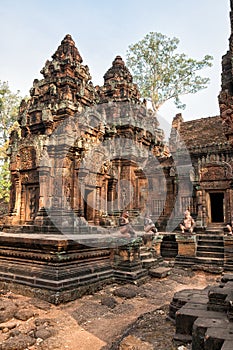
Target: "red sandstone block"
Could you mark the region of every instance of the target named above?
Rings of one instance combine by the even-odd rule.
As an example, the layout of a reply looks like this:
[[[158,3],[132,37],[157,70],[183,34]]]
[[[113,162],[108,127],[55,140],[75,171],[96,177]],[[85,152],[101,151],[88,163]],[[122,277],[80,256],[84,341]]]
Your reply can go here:
[[[233,324],[232,326],[230,325],[229,327],[223,328],[214,327],[208,328],[205,334],[204,345],[204,349],[207,350],[220,350],[225,340],[231,341],[231,344],[233,344]]]
[[[157,268],[151,269],[150,268],[149,273],[152,277],[161,278],[167,277],[169,274],[171,269],[169,268],[163,267],[159,267]]]
[[[193,324],[198,317],[206,318],[210,318],[223,319],[226,315],[223,313],[211,311],[207,311],[207,306],[202,304],[194,303],[188,303],[182,307],[176,314],[176,333],[179,334],[183,334],[192,335]]]
[[[203,350],[204,348],[204,344],[205,334],[208,328],[212,327],[225,328],[229,325],[229,321],[225,319],[221,319],[197,318],[195,322],[194,322],[192,334],[192,345],[193,349],[198,350]]]
[[[222,348],[221,346],[221,350],[232,350],[233,346],[233,342],[230,340],[225,340],[225,343],[224,341]]]

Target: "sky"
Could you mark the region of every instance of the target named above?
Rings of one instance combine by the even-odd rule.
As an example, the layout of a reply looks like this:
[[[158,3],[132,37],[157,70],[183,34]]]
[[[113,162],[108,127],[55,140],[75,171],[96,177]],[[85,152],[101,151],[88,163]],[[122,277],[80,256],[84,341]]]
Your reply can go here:
[[[55,51],[66,34],[71,34],[77,46],[85,64],[89,66],[94,85],[102,85],[105,72],[109,69],[116,55],[121,55],[124,60],[128,46],[137,42],[150,32],[160,32],[169,37],[177,37],[181,41],[177,51],[195,59],[201,59],[207,54],[214,56],[213,66],[202,71],[202,75],[211,78],[208,88],[193,95],[186,96],[181,100],[187,105],[184,111],[178,110],[172,103],[168,103],[161,108],[160,113],[161,118],[171,122],[176,113],[182,112],[184,120],[189,120],[218,115],[219,111],[217,97],[221,88],[221,58],[229,48],[230,24],[229,14],[230,8],[230,0],[115,0],[62,0],[0,0],[0,81],[8,81],[11,90],[15,91],[20,90],[21,96],[29,95],[29,91],[35,78],[41,79],[40,70]]]

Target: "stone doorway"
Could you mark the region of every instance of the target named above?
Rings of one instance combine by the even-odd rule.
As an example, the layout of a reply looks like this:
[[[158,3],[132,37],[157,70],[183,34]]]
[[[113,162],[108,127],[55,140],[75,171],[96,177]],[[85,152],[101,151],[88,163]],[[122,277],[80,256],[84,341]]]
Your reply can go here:
[[[85,219],[89,222],[93,222],[94,220],[94,191],[90,189],[86,189],[85,191],[84,200],[84,215]]]
[[[38,183],[37,185],[30,184],[32,185],[26,185],[25,192],[25,220],[27,223],[31,223],[34,220],[38,210],[39,202],[39,187]]]
[[[210,210],[211,218],[210,222],[215,223],[220,223],[224,222],[224,192],[212,192],[214,193],[209,193],[210,199]]]

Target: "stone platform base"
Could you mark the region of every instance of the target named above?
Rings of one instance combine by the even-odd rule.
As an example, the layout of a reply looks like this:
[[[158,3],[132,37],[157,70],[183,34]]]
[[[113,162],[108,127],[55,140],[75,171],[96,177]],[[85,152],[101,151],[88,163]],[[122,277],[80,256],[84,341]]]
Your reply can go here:
[[[99,289],[104,285],[112,282],[121,275],[124,275],[125,281],[133,283],[146,275],[147,271],[143,269],[138,257],[138,253],[140,246],[140,242],[133,243],[128,240],[126,245],[121,245],[116,249],[117,241],[114,242],[114,248],[111,248],[109,243],[106,238],[99,235],[91,235],[82,237],[57,235],[29,234],[19,234],[1,233],[0,240],[0,288],[7,289],[26,295],[37,297],[48,301],[55,304],[63,303],[77,298],[87,293],[91,293]],[[115,267],[115,250],[119,254],[117,268]],[[134,261],[129,261],[125,252],[130,251],[130,258]],[[123,269],[122,268],[121,254],[124,258]]]

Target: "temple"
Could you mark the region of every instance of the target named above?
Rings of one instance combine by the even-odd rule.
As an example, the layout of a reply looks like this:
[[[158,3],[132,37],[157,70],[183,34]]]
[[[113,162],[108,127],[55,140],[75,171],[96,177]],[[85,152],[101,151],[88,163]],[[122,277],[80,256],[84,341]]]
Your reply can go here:
[[[170,136],[167,142],[156,115],[147,106],[146,100],[141,100],[139,90],[121,57],[117,56],[105,74],[103,86],[94,86],[88,67],[83,60],[71,36],[67,34],[50,60],[47,60],[41,71],[43,78],[34,80],[29,99],[21,101],[18,118],[20,129],[11,132],[8,151],[10,157],[11,185],[9,212],[1,226],[0,255],[0,286],[31,295],[35,295],[55,303],[71,300],[113,281],[141,283],[145,280],[153,267],[166,257],[173,258],[177,266],[221,272],[233,270],[233,239],[225,234],[226,224],[232,221],[233,205],[232,167],[233,163],[233,129],[232,125],[233,103],[233,77],[232,73],[233,33],[230,38],[230,47],[222,62],[222,87],[219,97],[220,115],[186,122],[181,114],[177,114],[172,121]],[[119,219],[123,211],[128,211],[136,239],[127,239],[120,233]],[[181,233],[180,224],[187,209],[195,220],[195,229],[189,236]],[[159,235],[145,234],[143,224],[146,214],[156,223]]]
[[[223,76],[222,91],[219,97],[221,113],[221,118],[217,116],[186,122],[179,113],[173,120],[169,144],[164,141],[164,136],[156,117],[140,98],[139,91],[121,57],[117,56],[104,76],[104,85],[93,87],[88,67],[82,63],[82,58],[71,36],[67,35],[63,40],[57,50],[41,71],[43,79],[35,79],[31,88],[29,100],[21,102],[18,120],[20,124],[21,136],[15,130],[11,135],[9,148],[11,177],[12,182],[9,213],[6,224],[15,228],[24,227],[28,232],[40,227],[42,231],[49,225],[55,226],[60,233],[62,225],[78,232],[89,225],[101,226],[115,226],[122,210],[129,210],[133,218],[148,212],[164,231],[173,231],[179,223],[185,210],[189,208],[196,221],[197,230],[205,230],[216,224],[222,227],[231,221],[232,205],[232,165],[231,130],[229,122],[230,114],[231,89],[230,50],[223,59]]]
[[[202,290],[184,290],[175,294],[170,305],[169,317],[175,321],[176,327],[175,339],[183,343],[192,343],[192,350],[198,350],[205,349],[228,350],[232,349],[233,333],[233,304],[232,300],[233,290],[233,275],[228,271],[232,271],[233,253],[232,237],[220,236],[220,222],[232,221],[232,157],[233,135],[233,72],[232,68],[233,50],[233,1],[231,0],[231,32],[229,50],[222,58],[222,82],[221,91],[219,95],[220,117],[214,117],[207,119],[194,121],[191,126],[196,125],[198,132],[190,142],[188,138],[190,122],[186,124],[187,144],[191,153],[191,157],[197,157],[200,175],[198,184],[200,211],[203,221],[208,224],[205,233],[197,236],[196,258],[210,259],[212,268],[221,255],[224,262],[225,273],[222,277],[219,286],[209,286]],[[206,137],[211,137],[212,141],[205,145]],[[209,132],[208,136],[201,130],[208,128]],[[182,121],[180,126],[182,134]],[[208,225],[214,225],[212,229]]]
[[[82,59],[70,35],[67,35],[53,56],[51,61],[47,61],[41,72],[45,78],[41,80],[34,80],[28,101],[22,101],[18,118],[21,130],[21,137],[14,131],[11,136],[9,151],[11,159],[10,164],[12,184],[9,216],[7,221],[9,225],[26,225],[42,226],[46,224],[44,217],[47,212],[57,226],[61,216],[71,219],[69,226],[74,226],[73,213],[81,226],[105,224],[107,222],[115,223],[115,219],[123,209],[128,209],[135,214],[145,210],[146,194],[148,190],[148,177],[144,174],[143,169],[148,169],[149,156],[159,164],[158,159],[165,157],[168,153],[163,142],[163,131],[159,129],[157,120],[141,101],[137,86],[132,81],[132,76],[120,56],[116,57],[111,67],[104,76],[104,86],[93,87],[88,67],[82,64]]]
[[[155,203],[166,202],[166,180],[163,174],[163,162],[171,156],[155,115],[146,106],[146,101],[141,101],[138,88],[133,82],[132,76],[121,57],[117,55],[104,77],[104,86],[93,86],[88,67],[83,64],[83,60],[70,35],[66,35],[57,50],[41,71],[43,78],[34,80],[29,99],[21,102],[18,119],[20,131],[15,130],[11,133],[8,151],[10,157],[11,187],[9,212],[2,226],[0,248],[0,284],[2,288],[9,288],[28,295],[34,295],[56,304],[74,299],[114,281],[137,283],[141,283],[148,277],[148,269],[160,260],[160,255],[152,247],[154,234],[143,236],[143,220],[148,208],[157,208],[157,220],[160,215]],[[137,233],[135,238],[129,239],[120,233],[118,221],[122,213],[127,210],[133,222],[133,226]],[[154,178],[154,171],[161,177]]]

